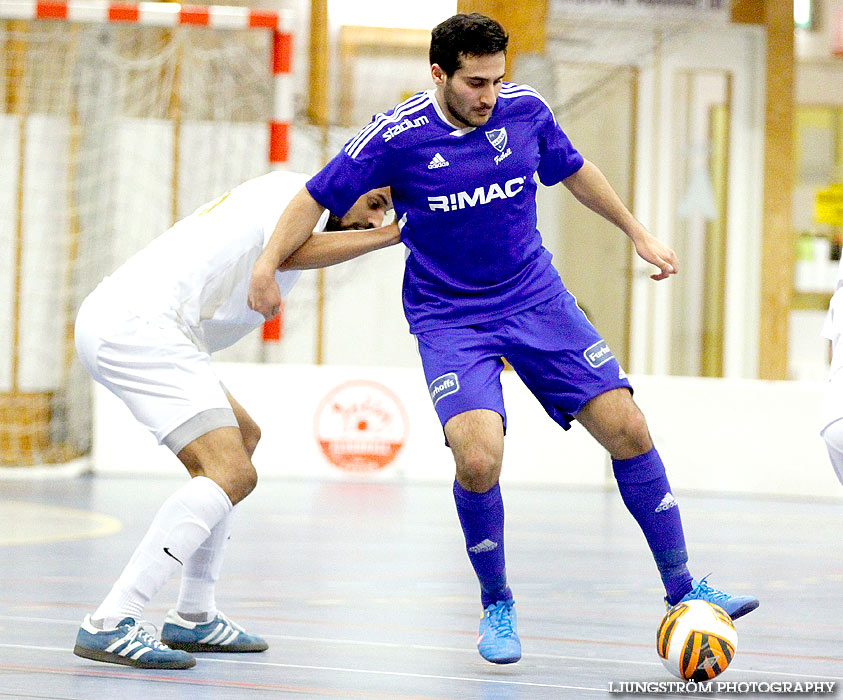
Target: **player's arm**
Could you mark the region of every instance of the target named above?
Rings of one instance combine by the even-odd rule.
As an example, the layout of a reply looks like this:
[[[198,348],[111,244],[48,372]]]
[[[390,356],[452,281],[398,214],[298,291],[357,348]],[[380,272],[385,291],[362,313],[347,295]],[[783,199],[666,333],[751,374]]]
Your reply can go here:
[[[315,201],[306,188],[302,189],[285,208],[266,246],[253,267],[250,283],[248,298],[249,307],[269,319],[277,315],[281,302],[280,290],[274,276],[282,261],[286,260],[293,252],[300,248],[312,233],[325,209]]]
[[[577,200],[606,219],[619,228],[631,239],[639,256],[644,260],[658,267],[660,272],[650,276],[655,280],[662,280],[678,272],[678,261],[675,252],[649,233],[645,227],[634,218],[598,167],[586,159],[582,167],[562,181]]]
[[[298,250],[297,250],[280,265],[281,270],[321,268],[341,263],[373,251],[394,245],[401,241],[399,222],[394,222],[384,226],[372,229],[313,233]]]

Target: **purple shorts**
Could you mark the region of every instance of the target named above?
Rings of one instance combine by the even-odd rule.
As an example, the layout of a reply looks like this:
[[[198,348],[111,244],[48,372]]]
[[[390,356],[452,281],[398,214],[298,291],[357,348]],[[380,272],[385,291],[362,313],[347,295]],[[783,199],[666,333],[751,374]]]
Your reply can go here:
[[[566,290],[554,298],[508,317],[475,325],[422,332],[417,335],[418,346],[431,398],[442,425],[455,415],[474,409],[489,409],[499,413],[507,426],[500,378],[504,357],[554,421],[567,430],[574,418],[589,400],[607,391],[623,387],[632,390],[624,372],[607,345],[578,306],[573,296]]]

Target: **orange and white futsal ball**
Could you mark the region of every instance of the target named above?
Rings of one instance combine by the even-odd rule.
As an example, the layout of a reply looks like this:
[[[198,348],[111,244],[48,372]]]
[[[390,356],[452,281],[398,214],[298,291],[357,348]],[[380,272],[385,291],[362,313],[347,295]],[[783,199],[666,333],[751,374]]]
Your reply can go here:
[[[715,678],[727,668],[734,657],[737,647],[737,634],[731,619],[725,611],[717,606],[701,600],[693,600],[686,602],[681,602],[670,608],[662,619],[657,632],[657,650],[662,662],[669,672],[684,680],[706,681]]]

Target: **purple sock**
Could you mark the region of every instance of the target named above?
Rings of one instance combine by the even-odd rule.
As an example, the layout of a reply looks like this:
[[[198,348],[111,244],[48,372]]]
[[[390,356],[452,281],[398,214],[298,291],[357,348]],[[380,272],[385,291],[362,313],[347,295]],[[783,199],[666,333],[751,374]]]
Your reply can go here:
[[[641,528],[652,552],[666,590],[668,602],[673,605],[692,589],[691,576],[687,568],[687,552],[678,504],[672,494],[662,461],[656,449],[652,448],[649,452],[630,459],[612,461],[614,474],[624,503]]]
[[[481,601],[484,609],[489,605],[501,600],[509,600],[513,597],[506,581],[504,546],[504,509],[499,484],[483,494],[465,490],[455,480],[453,490],[458,516],[465,536],[467,553],[481,585]]]

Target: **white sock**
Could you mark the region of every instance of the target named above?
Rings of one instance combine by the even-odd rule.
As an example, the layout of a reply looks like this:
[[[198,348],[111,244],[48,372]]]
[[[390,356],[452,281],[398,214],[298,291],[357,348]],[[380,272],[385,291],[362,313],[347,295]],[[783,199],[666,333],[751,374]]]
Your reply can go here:
[[[213,529],[233,509],[227,494],[213,481],[206,477],[195,477],[168,498],[157,512],[146,534],[107,596],[92,616],[93,621],[102,621],[103,628],[110,629],[125,617],[141,618],[145,606],[166,582],[208,537]]]
[[[236,505],[211,531],[210,535],[196,550],[185,564],[182,574],[179,595],[176,610],[185,619],[195,622],[207,622],[213,619],[217,611],[215,597],[215,585],[219,578],[237,507]]]

